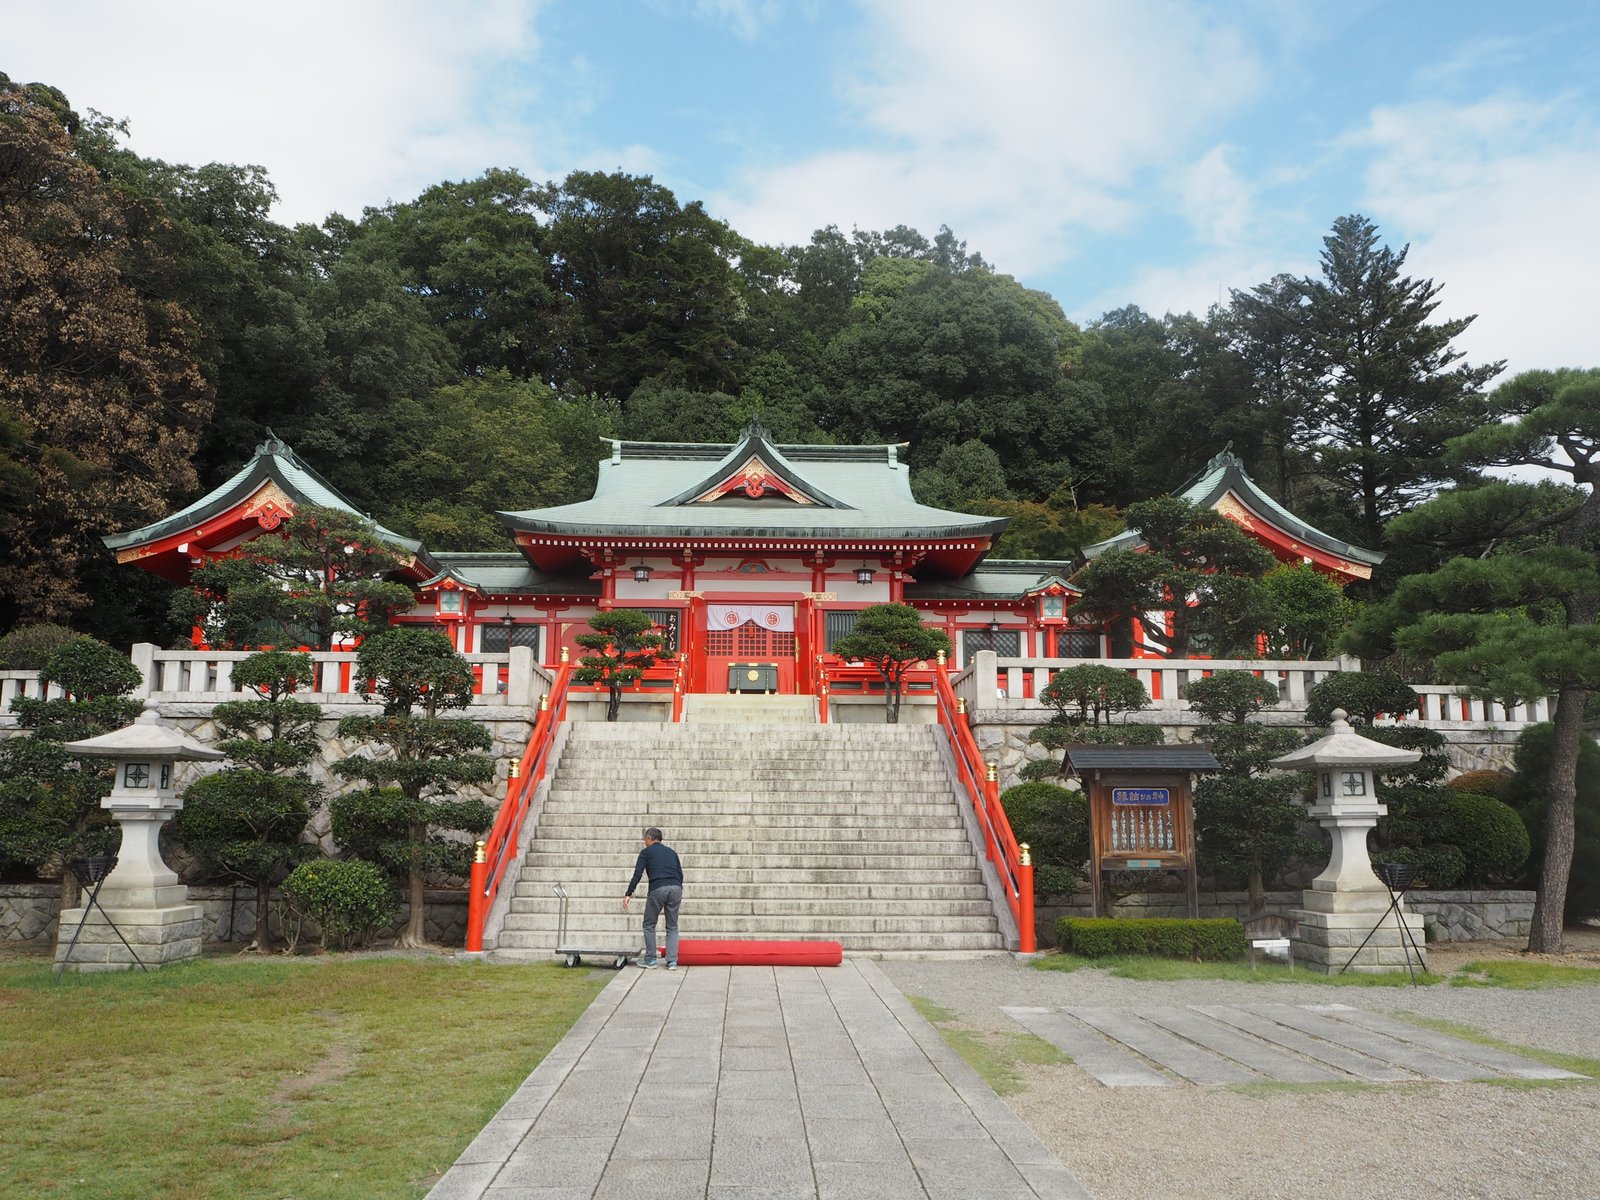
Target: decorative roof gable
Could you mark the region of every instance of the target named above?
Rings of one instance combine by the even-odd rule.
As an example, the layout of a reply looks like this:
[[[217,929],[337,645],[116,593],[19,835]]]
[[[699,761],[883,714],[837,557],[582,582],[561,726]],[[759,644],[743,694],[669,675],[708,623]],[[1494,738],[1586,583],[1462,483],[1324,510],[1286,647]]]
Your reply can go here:
[[[689,504],[707,504],[730,499],[745,501],[780,498],[800,505],[842,509],[852,507],[828,495],[805,478],[768,438],[767,433],[757,421],[744,429],[741,439],[703,480],[660,504],[660,508]]]
[[[1345,579],[1370,579],[1373,567],[1384,561],[1385,553],[1342,541],[1310,525],[1268,495],[1247,472],[1241,459],[1231,451],[1231,442],[1175,495],[1199,507],[1209,508],[1229,517],[1276,552],[1279,558],[1296,557]],[[1085,556],[1091,559],[1110,549],[1132,549],[1144,544],[1137,531],[1129,530],[1084,549]]]

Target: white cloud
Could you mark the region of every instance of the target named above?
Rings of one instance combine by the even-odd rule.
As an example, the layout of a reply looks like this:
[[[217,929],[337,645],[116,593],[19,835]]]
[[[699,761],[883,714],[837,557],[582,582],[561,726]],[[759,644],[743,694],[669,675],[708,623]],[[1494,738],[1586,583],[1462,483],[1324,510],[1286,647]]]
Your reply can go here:
[[[484,91],[492,67],[532,61],[539,47],[534,23],[544,0],[488,0],[470,5],[443,5],[421,0],[283,0],[269,7],[172,0],[130,4],[107,0],[83,0],[69,5],[12,6],[6,16],[7,70],[15,79],[45,81],[60,87],[79,110],[92,107],[131,120],[132,147],[142,155],[186,162],[250,162],[266,166],[280,194],[279,219],[320,221],[330,209],[357,216],[364,205],[407,198],[442,178],[476,175],[489,165],[522,166],[529,144],[520,114],[531,95],[515,90]],[[62,37],[64,14],[81,33]]]
[[[977,7],[957,0],[871,0],[861,43],[872,47],[841,86],[857,110],[863,145],[778,166],[754,169],[714,204],[740,231],[767,241],[800,241],[824,223],[870,227],[907,222],[930,232],[944,222],[1005,270],[1035,273],[1071,257],[1084,235],[1125,228],[1143,202],[1135,187],[1144,173],[1165,170],[1189,139],[1243,105],[1262,86],[1263,72],[1254,50],[1239,33],[1179,4],[1107,5],[1026,0]]]
[[[1234,148],[1224,145],[1214,147],[1179,173],[1175,183],[1179,209],[1203,240],[1214,245],[1231,245],[1237,243],[1247,231],[1254,206],[1254,190],[1236,171],[1229,160]]]
[[[1478,319],[1456,343],[1475,362],[1508,358],[1508,374],[1537,367],[1588,366],[1597,361],[1592,321],[1594,264],[1600,261],[1600,226],[1594,218],[1600,198],[1600,130],[1571,118],[1582,106],[1502,95],[1459,107],[1429,103],[1375,110],[1361,138],[1373,154],[1366,178],[1371,211],[1385,226],[1386,241],[1412,240],[1409,272],[1442,283],[1440,318],[1478,314]]]

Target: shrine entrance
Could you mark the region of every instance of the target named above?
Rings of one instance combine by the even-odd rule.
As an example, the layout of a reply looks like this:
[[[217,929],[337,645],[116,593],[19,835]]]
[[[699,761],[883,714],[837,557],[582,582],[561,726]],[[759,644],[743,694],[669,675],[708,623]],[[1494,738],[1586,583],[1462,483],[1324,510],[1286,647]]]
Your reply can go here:
[[[705,604],[705,691],[793,694],[796,690],[797,645],[794,604],[729,604],[710,601]]]

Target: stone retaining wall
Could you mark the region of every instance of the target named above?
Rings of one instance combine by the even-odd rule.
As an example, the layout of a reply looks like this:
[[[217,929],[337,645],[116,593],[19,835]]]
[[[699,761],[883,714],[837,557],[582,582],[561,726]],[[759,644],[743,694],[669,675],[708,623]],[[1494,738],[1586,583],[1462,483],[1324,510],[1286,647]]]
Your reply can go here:
[[[1419,890],[1406,895],[1406,908],[1425,919],[1428,942],[1439,943],[1503,938],[1524,939],[1529,935],[1536,892],[1503,890],[1457,891]],[[1108,915],[1119,917],[1183,918],[1188,915],[1183,893],[1156,893],[1130,896],[1118,901]],[[1091,917],[1091,895],[1079,893],[1069,898],[1055,897],[1036,906],[1036,932],[1040,946],[1055,946],[1055,922],[1060,916]],[[1248,897],[1246,892],[1200,892],[1199,917],[1244,919],[1248,914]],[[1287,915],[1302,904],[1302,893],[1298,891],[1267,892],[1265,912]]]
[[[0,943],[47,945],[53,937],[59,904],[59,886],[55,884],[0,884]],[[228,944],[247,945],[255,933],[255,889],[242,887],[189,886],[189,902],[202,907],[203,945],[211,946]],[[465,890],[431,890],[425,893],[425,926],[428,940],[442,946],[464,946],[468,902]],[[275,891],[270,916],[274,936],[283,939],[283,907]],[[379,936],[392,937],[404,925],[410,906],[402,900],[399,919]],[[316,941],[316,926],[308,922],[301,935],[303,944]]]

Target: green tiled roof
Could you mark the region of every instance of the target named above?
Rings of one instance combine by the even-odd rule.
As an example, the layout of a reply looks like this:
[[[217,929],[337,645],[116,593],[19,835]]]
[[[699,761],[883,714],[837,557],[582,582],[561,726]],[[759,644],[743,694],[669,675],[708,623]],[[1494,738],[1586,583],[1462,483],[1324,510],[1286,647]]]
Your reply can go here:
[[[442,552],[434,555],[440,569],[439,574],[420,585],[426,587],[448,576],[467,586],[477,588],[488,594],[600,595],[600,581],[583,576],[551,575],[534,569],[520,553],[456,553]]]
[[[899,461],[896,446],[859,447],[772,445],[756,425],[735,446],[613,441],[610,459],[602,461],[594,497],[584,502],[549,508],[497,514],[510,530],[589,536],[801,537],[844,540],[953,538],[998,535],[1008,523],[1004,518],[977,517],[921,505],[912,496],[907,466]],[[786,498],[721,498],[707,502],[691,502],[754,456],[774,474],[816,502],[802,505]]]
[[[269,434],[266,440],[257,446],[253,458],[228,481],[180,511],[148,526],[103,537],[104,544],[113,551],[160,540],[198,525],[251,497],[265,481],[275,482],[294,502],[336,509],[368,519],[310,467],[299,460],[287,445]],[[418,540],[407,538],[381,526],[375,527],[383,543],[430,561]]]
[[[1231,491],[1242,504],[1264,520],[1305,544],[1333,555],[1371,566],[1379,565],[1386,558],[1385,553],[1350,544],[1325,533],[1299,518],[1263,491],[1246,472],[1243,462],[1229,449],[1225,449],[1210,460],[1204,469],[1175,494],[1197,506],[1210,507]],[[1137,531],[1128,530],[1085,549],[1085,556],[1091,559],[1110,549],[1130,549],[1143,543]]]
[[[990,560],[983,562],[977,569],[958,579],[908,583],[904,590],[908,604],[920,600],[954,600],[1017,599],[1057,583],[1075,593],[1079,590],[1067,582],[1073,563],[1048,560]]]

